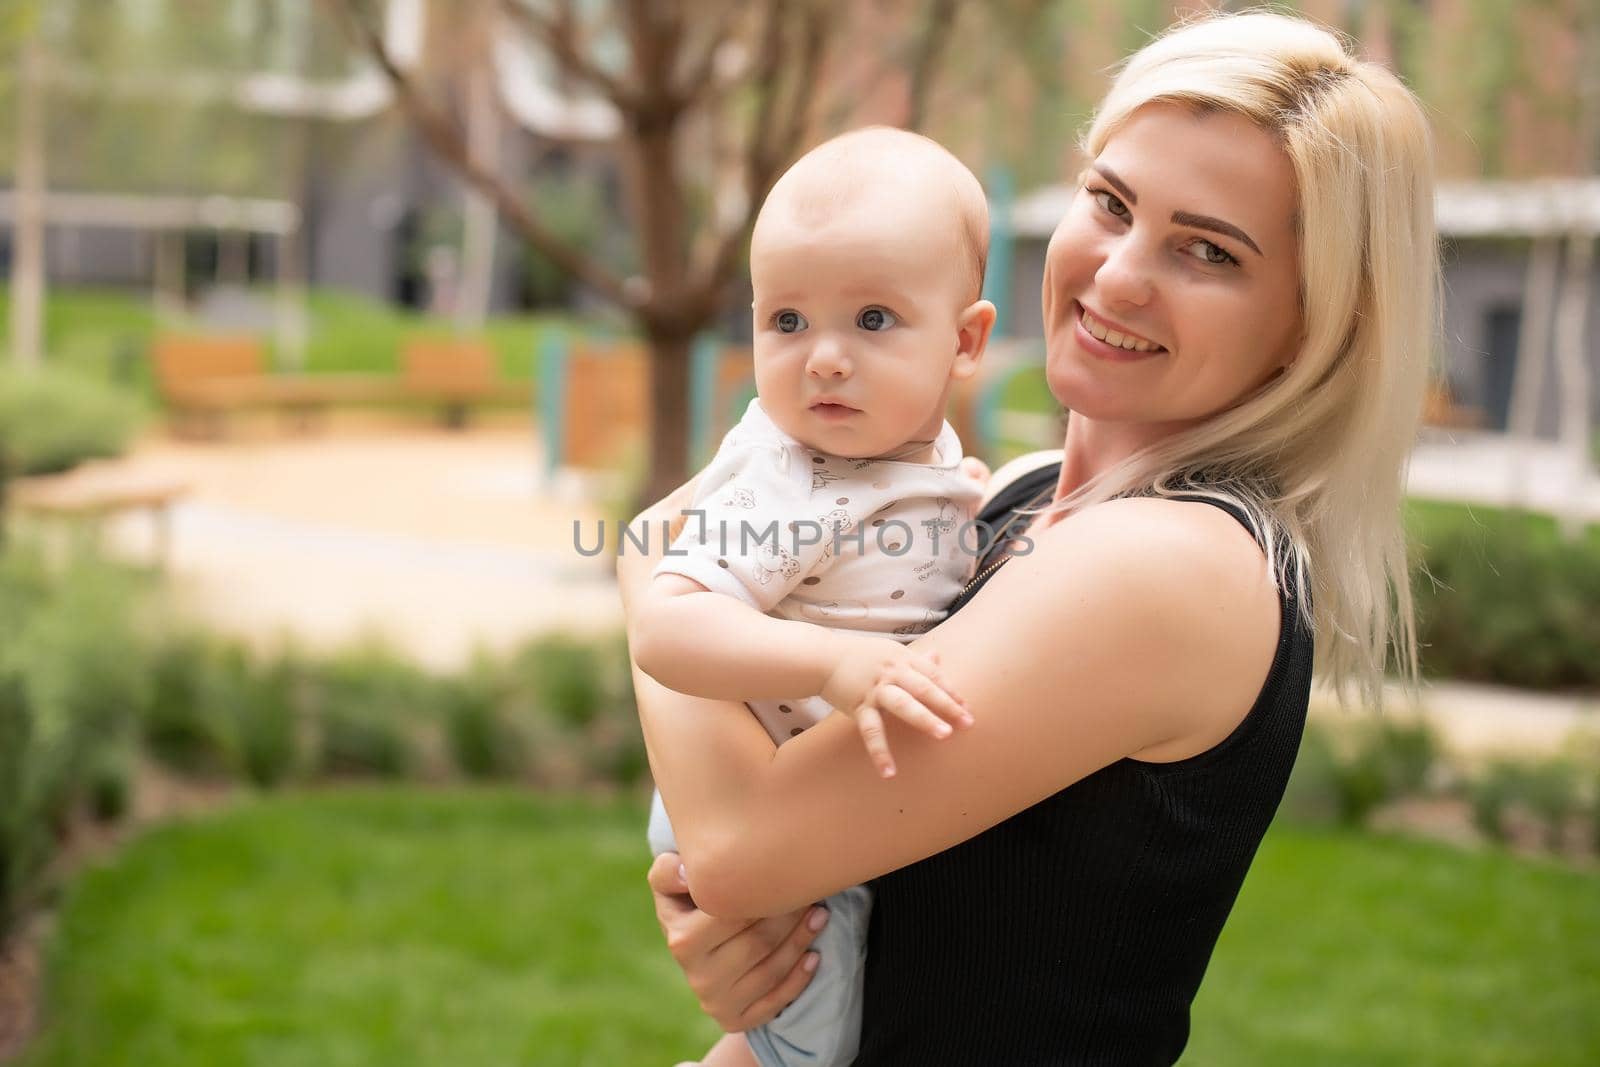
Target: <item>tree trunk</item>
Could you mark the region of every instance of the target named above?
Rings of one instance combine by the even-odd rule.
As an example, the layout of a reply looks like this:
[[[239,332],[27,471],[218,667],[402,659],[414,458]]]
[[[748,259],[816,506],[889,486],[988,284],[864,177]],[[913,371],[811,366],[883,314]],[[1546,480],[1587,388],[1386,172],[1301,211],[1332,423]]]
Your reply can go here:
[[[42,358],[42,331],[45,278],[45,213],[46,179],[41,48],[36,42],[24,42],[20,66],[17,156],[15,181],[17,205],[11,285],[11,352],[16,365],[31,370],[40,366]]]
[[[686,481],[690,473],[688,466],[688,415],[690,335],[661,334],[649,336],[650,354],[650,420],[645,479],[639,491],[635,511],[660,499]]]
[[[464,184],[464,224],[460,281],[455,319],[458,331],[469,332],[481,330],[488,316],[495,258],[495,241],[498,217],[494,204],[478,190]],[[478,56],[477,66],[468,76],[467,95],[467,139],[472,158],[488,171],[498,174],[500,170],[500,118],[495,101],[492,8],[482,5],[478,12],[478,22],[474,50]]]

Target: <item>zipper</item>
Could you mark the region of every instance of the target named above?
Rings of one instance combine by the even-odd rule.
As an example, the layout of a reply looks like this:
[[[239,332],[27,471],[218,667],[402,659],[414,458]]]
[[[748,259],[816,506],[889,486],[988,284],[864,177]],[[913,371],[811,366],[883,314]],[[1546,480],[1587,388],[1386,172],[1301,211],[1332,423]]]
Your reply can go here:
[[[964,597],[978,584],[1013,556],[1003,547],[1001,558],[984,568],[966,584],[958,598]],[[999,544],[1018,516],[1014,507],[1011,516],[997,534],[995,543]],[[1041,491],[1018,507],[1034,507],[1039,506],[1045,493]]]
[[[1006,554],[978,573],[964,588],[960,596],[964,597],[970,592],[972,588],[992,573],[1012,556]]]

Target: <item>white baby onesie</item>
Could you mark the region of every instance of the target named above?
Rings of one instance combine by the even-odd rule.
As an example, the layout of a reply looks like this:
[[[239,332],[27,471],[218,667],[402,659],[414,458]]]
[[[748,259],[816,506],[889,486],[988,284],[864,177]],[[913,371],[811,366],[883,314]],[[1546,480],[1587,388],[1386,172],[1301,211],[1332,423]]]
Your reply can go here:
[[[738,425],[730,430],[697,484],[694,504],[682,531],[653,574],[680,574],[774,616],[909,642],[939,622],[971,576],[980,535],[973,521],[983,487],[957,469],[963,453],[956,432],[945,422],[935,443],[935,463],[923,464],[886,460],[848,459],[814,451],[779,429],[754,398]],[[747,702],[776,744],[781,744],[833,711],[819,696]]]

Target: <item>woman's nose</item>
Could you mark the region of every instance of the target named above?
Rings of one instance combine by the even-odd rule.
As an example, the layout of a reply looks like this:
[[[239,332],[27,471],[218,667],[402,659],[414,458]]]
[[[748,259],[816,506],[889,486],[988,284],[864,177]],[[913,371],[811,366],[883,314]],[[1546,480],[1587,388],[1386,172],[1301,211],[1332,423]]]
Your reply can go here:
[[[807,370],[809,374],[819,377],[848,377],[850,373],[850,363],[838,339],[831,336],[820,336],[812,347],[807,362]]]
[[[1099,296],[1108,307],[1117,304],[1142,307],[1149,302],[1153,291],[1152,276],[1145,250],[1131,237],[1124,236],[1111,244],[1095,276]]]

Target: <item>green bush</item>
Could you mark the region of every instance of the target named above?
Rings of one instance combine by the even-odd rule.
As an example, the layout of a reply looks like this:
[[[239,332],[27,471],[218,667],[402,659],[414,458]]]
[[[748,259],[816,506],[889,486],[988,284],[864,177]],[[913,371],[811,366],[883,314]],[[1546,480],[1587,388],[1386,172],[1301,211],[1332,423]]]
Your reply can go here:
[[[316,768],[321,774],[401,777],[418,765],[413,732],[431,711],[434,688],[425,674],[382,646],[371,646],[350,651],[312,667],[313,717],[320,733]]]
[[[1493,841],[1502,842],[1506,839],[1505,812],[1518,791],[1516,782],[1517,772],[1515,765],[1506,761],[1496,761],[1470,782],[1469,793],[1474,826],[1486,837]]]
[[[121,455],[138,424],[141,408],[132,394],[78,374],[48,369],[28,372],[5,366],[0,369],[0,458],[12,476],[60,472],[88,459]]]
[[[42,879],[63,829],[81,805],[100,817],[113,818],[128,807],[129,749],[150,694],[137,615],[142,588],[137,577],[86,558],[65,571],[52,571],[30,545],[18,544],[0,556],[0,616],[7,624],[6,640],[0,644],[0,934],[43,889]]]
[[[515,657],[513,669],[525,675],[530,681],[538,709],[566,727],[581,730],[588,727],[600,713],[606,696],[605,656],[596,645],[562,635],[539,639],[525,646]]]
[[[152,695],[141,726],[144,746],[156,761],[179,773],[191,775],[222,775],[233,769],[236,741],[225,705],[219,701],[218,685],[227,679],[226,652],[217,642],[194,630],[173,634],[158,644],[151,661]]]
[[[1561,759],[1546,759],[1526,766],[1522,779],[1523,798],[1529,809],[1543,824],[1547,848],[1558,848],[1562,842],[1563,832],[1568,819],[1578,811],[1578,767],[1571,762]]]
[[[1318,723],[1308,723],[1282,806],[1290,817],[1310,821],[1335,821],[1354,826],[1363,825],[1375,809],[1390,800],[1427,791],[1433,769],[1438,765],[1440,746],[1436,735],[1426,724],[1384,720],[1363,723],[1335,732]]]
[[[100,749],[91,760],[86,777],[85,792],[89,813],[98,822],[107,823],[119,820],[129,811],[132,796],[135,758],[132,744]]]
[[[1409,508],[1416,567],[1415,588],[1422,664],[1428,674],[1540,689],[1600,689],[1600,611],[1600,528],[1575,543],[1564,542],[1551,519],[1486,508],[1413,502]]]
[[[447,679],[440,683],[441,701],[444,707],[445,740],[455,768],[466,777],[477,779],[512,778],[523,772],[527,763],[524,739],[505,721],[502,709],[505,698],[504,687],[489,678]]]
[[[298,716],[296,695],[300,679],[297,665],[291,660],[278,660],[262,666],[253,666],[247,660],[243,670],[233,675],[238,764],[246,779],[256,786],[267,788],[278,786],[293,776],[299,769]]]
[[[1546,847],[1560,847],[1567,821],[1579,811],[1579,767],[1570,760],[1558,757],[1535,760],[1502,759],[1492,762],[1471,784],[1469,789],[1474,825],[1490,840],[1504,841],[1507,836],[1505,816],[1514,806],[1538,820],[1543,829]]]

